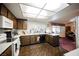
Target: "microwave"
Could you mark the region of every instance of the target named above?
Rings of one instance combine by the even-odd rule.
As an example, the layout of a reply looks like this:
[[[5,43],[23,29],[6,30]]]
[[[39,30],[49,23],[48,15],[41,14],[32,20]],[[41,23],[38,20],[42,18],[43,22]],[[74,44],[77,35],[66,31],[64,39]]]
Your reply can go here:
[[[0,28],[13,28],[13,21],[4,16],[0,16]]]

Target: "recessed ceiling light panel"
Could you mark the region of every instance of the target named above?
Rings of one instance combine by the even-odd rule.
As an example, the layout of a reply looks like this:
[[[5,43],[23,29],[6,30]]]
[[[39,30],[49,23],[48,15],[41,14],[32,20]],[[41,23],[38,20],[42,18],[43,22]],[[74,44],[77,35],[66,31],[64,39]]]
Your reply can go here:
[[[33,7],[21,4],[20,5],[23,13],[24,12],[36,14],[38,14],[39,13],[41,9],[40,9]]]

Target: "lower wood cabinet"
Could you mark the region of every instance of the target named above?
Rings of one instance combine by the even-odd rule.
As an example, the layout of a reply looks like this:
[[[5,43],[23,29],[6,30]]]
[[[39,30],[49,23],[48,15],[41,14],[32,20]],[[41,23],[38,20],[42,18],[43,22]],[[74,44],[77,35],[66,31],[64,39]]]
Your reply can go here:
[[[30,42],[30,37],[28,36],[21,36],[20,38],[21,44],[22,46],[27,45],[28,45],[32,42]]]
[[[2,56],[12,56],[12,50],[11,46],[7,48],[1,55]]]
[[[46,35],[46,42],[53,46],[59,46],[59,36],[58,36]]]
[[[45,40],[46,38],[46,42],[50,43],[52,40],[52,36],[48,35],[46,35]]]
[[[38,36],[36,34],[35,36],[33,35],[29,37],[31,38],[31,44],[39,43],[39,41],[37,39]]]
[[[37,40],[38,35],[29,35],[27,36],[22,36],[20,37],[21,45],[21,46],[28,45],[32,44],[39,43],[39,40]]]

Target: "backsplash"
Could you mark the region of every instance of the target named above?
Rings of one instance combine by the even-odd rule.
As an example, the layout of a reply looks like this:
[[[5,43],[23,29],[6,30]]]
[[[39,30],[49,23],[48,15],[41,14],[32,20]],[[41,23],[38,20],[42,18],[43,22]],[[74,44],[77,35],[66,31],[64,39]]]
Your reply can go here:
[[[29,22],[28,20],[27,25],[27,29],[28,33],[45,33],[47,25],[43,23],[39,22]]]
[[[44,24],[40,22],[34,22],[28,21],[27,24],[27,29],[25,30],[18,30],[18,33],[22,35],[23,34],[27,34],[40,33],[45,33],[46,32],[47,24]]]
[[[4,30],[2,29],[0,29],[0,34],[4,32]]]

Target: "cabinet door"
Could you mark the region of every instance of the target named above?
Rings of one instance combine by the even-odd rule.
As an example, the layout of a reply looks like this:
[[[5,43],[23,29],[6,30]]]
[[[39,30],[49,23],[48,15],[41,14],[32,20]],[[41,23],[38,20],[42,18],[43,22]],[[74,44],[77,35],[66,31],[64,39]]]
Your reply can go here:
[[[21,36],[20,38],[21,44],[22,46],[27,45],[31,44],[30,43],[30,37],[28,36]]]
[[[35,42],[35,36],[30,36],[31,38],[31,44],[34,44]]]
[[[16,29],[17,29],[17,21],[15,17],[12,18],[13,22],[13,28]]]
[[[12,56],[12,50],[11,46],[0,55],[2,56]]]
[[[13,28],[17,29],[17,22],[16,18],[14,18],[13,23]]]
[[[46,35],[46,42],[48,42],[49,44],[50,40],[50,36],[48,35]]]
[[[7,16],[7,8],[3,5],[1,5],[1,15],[5,16],[6,18]]]
[[[18,20],[17,23],[18,29],[23,29],[23,21],[22,20]]]
[[[41,41],[37,41],[37,37],[39,36],[35,35],[33,36],[32,34],[31,39],[31,44],[39,43]]]
[[[26,21],[23,21],[23,29],[27,29],[27,25]]]
[[[12,16],[13,17],[11,12],[8,10],[8,16],[7,17],[11,20],[12,20]]]
[[[52,46],[53,39],[53,36],[49,36],[50,38],[49,37],[49,42]]]
[[[38,35],[35,36],[35,41],[36,43],[40,43],[40,36]]]

